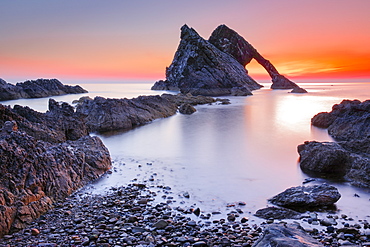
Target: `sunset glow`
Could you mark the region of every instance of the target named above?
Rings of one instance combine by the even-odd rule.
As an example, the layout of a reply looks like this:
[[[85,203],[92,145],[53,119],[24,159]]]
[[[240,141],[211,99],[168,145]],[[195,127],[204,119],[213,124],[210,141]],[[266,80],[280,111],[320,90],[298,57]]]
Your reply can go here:
[[[273,63],[280,73],[294,80],[333,79],[341,78],[350,80],[357,79],[366,80],[370,79],[370,19],[368,15],[370,1],[358,0],[296,1],[292,0],[237,1],[230,2],[218,1],[188,1],[184,3],[162,0],[154,2],[149,1],[133,2],[113,0],[107,4],[93,0],[53,2],[43,0],[32,2],[24,0],[3,2],[0,12],[1,25],[0,32],[0,78],[10,81],[25,79],[56,77],[62,80],[71,78],[88,79],[135,79],[156,80],[165,78],[165,68],[170,65],[179,42],[180,28],[185,23],[197,30],[200,35],[206,39],[218,25],[225,24],[236,31],[255,47],[259,52]],[[268,79],[267,74],[255,61],[246,66],[251,75],[257,79]]]

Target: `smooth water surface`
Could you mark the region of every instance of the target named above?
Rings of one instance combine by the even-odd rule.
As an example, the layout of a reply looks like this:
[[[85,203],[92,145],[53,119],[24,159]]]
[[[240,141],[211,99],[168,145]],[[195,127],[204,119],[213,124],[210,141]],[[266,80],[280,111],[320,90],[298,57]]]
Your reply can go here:
[[[132,181],[145,182],[153,179],[153,184],[170,186],[175,201],[195,204],[207,212],[224,210],[227,204],[242,201],[246,202],[245,210],[253,213],[258,209],[267,206],[267,199],[281,192],[289,187],[301,185],[308,176],[301,172],[298,162],[297,146],[307,140],[332,141],[326,130],[310,126],[310,120],[317,113],[331,110],[332,105],[339,103],[344,99],[355,99],[364,100],[369,99],[370,83],[303,83],[299,85],[309,90],[307,94],[292,94],[287,90],[271,90],[268,83],[264,88],[253,92],[254,96],[242,97],[230,97],[231,105],[210,105],[198,106],[196,114],[190,115],[179,114],[165,119],[161,119],[129,131],[101,134],[99,136],[108,148],[114,162],[114,172],[100,180],[91,187],[90,192],[95,193],[105,192],[112,186],[124,185]],[[337,205],[342,212],[363,219],[369,214],[370,195],[369,191],[356,188],[340,182],[319,180],[315,183],[327,182],[336,186],[342,195]],[[140,95],[157,94],[162,92],[150,91],[151,84],[81,84],[91,93],[85,94],[92,97],[98,95],[106,97],[124,97],[131,98]],[[48,102],[40,100],[11,101],[37,108],[41,102]],[[70,102],[82,95],[67,95],[53,98]],[[190,199],[181,198],[181,194],[186,191],[190,193]],[[361,197],[353,197],[355,193]]]

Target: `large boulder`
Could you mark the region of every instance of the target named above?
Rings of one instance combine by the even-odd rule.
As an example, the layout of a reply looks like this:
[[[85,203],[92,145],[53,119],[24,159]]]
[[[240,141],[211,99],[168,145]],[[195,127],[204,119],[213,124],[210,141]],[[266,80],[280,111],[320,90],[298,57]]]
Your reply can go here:
[[[338,177],[343,177],[347,173],[351,166],[352,160],[350,153],[342,148],[338,143],[330,142],[317,142],[314,141],[310,142],[306,142],[298,146],[298,152],[300,156],[300,166],[303,171],[309,174],[316,175],[322,175]]]
[[[77,189],[100,176],[111,167],[111,162],[108,150],[103,144],[99,138],[95,137],[86,136],[74,141],[69,141],[59,144],[55,144],[36,139],[22,131],[17,131],[2,130],[0,136],[0,236],[10,232],[18,230],[24,227],[33,220],[51,208],[52,203],[63,199]]]
[[[294,93],[295,92],[303,93],[307,92],[296,84],[280,74],[270,61],[264,58],[254,47],[235,31],[231,29],[225,25],[220,25],[213,31],[208,41],[215,46],[220,50],[234,57],[241,65],[245,66],[250,63],[253,58],[262,66],[263,66],[270,76],[272,80],[273,84],[271,86],[272,89],[295,89]]]
[[[251,91],[262,87],[248,75],[245,67],[238,62],[235,58],[228,54],[221,51],[212,44],[201,37],[194,29],[184,25],[181,29],[181,40],[172,63],[166,70],[166,80],[157,82],[152,88],[154,90],[179,90],[183,93],[190,93],[194,95],[218,96],[221,95],[252,95]]]
[[[304,231],[299,225],[295,224],[270,224],[265,227],[261,235],[258,240],[254,243],[252,247],[265,247],[269,246],[294,247],[304,247],[325,246],[319,242]]]
[[[326,206],[331,206],[340,199],[341,195],[335,187],[324,183],[320,185],[291,187],[282,192],[268,200],[272,204],[283,207],[297,210],[302,211],[319,208]]]
[[[87,91],[78,85],[76,86],[63,85],[59,80],[55,79],[44,79],[30,80],[14,85],[7,83],[2,79],[0,79],[0,100],[10,100],[22,98],[38,98],[52,96],[68,94],[73,94],[86,93]]]
[[[362,187],[370,187],[370,172],[369,143],[369,139],[357,140],[336,143],[332,142],[315,142],[317,141],[306,142],[298,146],[298,152],[300,156],[300,167],[304,172],[313,176],[341,178],[349,181],[354,185]]]

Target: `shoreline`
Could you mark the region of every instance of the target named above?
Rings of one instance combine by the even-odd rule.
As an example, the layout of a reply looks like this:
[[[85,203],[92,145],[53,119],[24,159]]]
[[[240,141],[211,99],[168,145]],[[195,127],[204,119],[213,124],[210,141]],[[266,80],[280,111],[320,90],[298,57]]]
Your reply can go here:
[[[292,220],[277,220],[271,219],[256,221],[253,212],[245,212],[245,205],[248,201],[225,205],[225,209],[212,212],[204,211],[195,203],[187,201],[190,197],[184,193],[180,194],[167,185],[158,183],[155,179],[143,182],[134,177],[126,186],[112,187],[106,193],[94,194],[88,191],[86,186],[68,197],[62,202],[54,204],[53,208],[19,232],[4,236],[0,247],[23,246],[165,246],[252,246],[262,234],[264,227],[274,223],[283,224],[292,223],[301,225],[305,231],[326,246],[338,246],[351,244],[357,246],[367,246],[367,238],[370,234],[369,219],[355,220],[355,215],[344,215],[339,212],[328,212],[324,213],[306,212],[304,218]],[[106,174],[118,172],[114,166],[112,171]],[[335,225],[328,222],[332,222],[337,221]],[[327,222],[327,226],[321,223]]]

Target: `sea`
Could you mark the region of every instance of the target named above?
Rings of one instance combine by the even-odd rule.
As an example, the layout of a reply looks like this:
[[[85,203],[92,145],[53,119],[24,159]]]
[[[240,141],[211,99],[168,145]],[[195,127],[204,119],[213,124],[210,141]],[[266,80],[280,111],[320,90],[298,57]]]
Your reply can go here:
[[[299,166],[299,157],[296,147],[306,141],[334,141],[328,134],[326,129],[321,129],[311,125],[311,119],[316,113],[331,111],[333,105],[338,104],[345,99],[364,101],[369,98],[370,82],[334,83],[298,83],[307,90],[308,94],[294,94],[287,90],[270,90],[270,83],[261,83],[264,87],[253,92],[253,96],[239,97],[222,97],[230,99],[231,104],[227,105],[217,104],[196,106],[197,112],[191,115],[177,114],[168,118],[160,119],[133,129],[106,133],[95,133],[91,134],[100,137],[109,150],[113,163],[113,170],[82,190],[87,194],[99,194],[109,192],[112,188],[133,183],[145,183],[158,195],[156,200],[165,202],[175,207],[199,207],[204,214],[216,212],[212,217],[221,217],[239,206],[244,215],[258,222],[253,215],[258,209],[270,206],[268,199],[290,187],[326,183],[336,186],[342,196],[336,204],[338,214],[346,214],[355,220],[364,219],[370,220],[370,190],[355,187],[346,182],[311,177],[303,173]],[[71,103],[82,96],[114,98],[132,98],[141,95],[152,95],[177,92],[151,91],[152,82],[129,83],[96,83],[79,83],[90,93],[75,95],[67,95],[50,97],[56,100]],[[24,99],[0,102],[5,105],[25,105],[42,112],[47,111],[48,97],[39,99]]]

